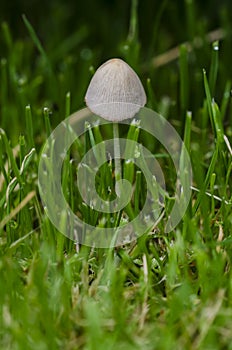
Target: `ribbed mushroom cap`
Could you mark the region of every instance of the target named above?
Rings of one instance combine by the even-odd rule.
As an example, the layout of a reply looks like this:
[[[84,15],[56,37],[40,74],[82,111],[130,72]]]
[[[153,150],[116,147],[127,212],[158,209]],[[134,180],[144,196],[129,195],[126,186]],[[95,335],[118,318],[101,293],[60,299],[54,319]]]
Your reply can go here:
[[[117,58],[109,60],[99,67],[92,78],[86,93],[85,100],[88,107],[92,112],[110,121],[121,121],[125,119],[131,118],[146,104],[146,94],[139,78],[132,68],[122,60]]]

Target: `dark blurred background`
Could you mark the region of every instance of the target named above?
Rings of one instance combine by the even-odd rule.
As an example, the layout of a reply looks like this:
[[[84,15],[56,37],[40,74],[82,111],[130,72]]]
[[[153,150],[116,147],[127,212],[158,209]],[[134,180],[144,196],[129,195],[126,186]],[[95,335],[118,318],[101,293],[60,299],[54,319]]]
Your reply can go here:
[[[59,0],[43,1],[35,0],[29,1],[25,0],[12,2],[2,0],[0,7],[1,14],[0,19],[8,22],[15,37],[27,37],[27,33],[21,15],[25,14],[35,29],[38,35],[48,50],[51,50],[61,43],[60,42],[82,28],[85,33],[83,43],[93,49],[99,49],[104,51],[104,46],[113,47],[115,43],[121,40],[127,28],[130,8],[130,1],[92,1],[88,0],[82,1],[65,1]]]
[[[24,24],[22,20],[22,14],[25,14],[32,24],[47,49],[51,50],[63,40],[74,33],[81,28],[86,28],[87,32],[83,43],[92,49],[99,50],[99,54],[105,57],[114,54],[118,46],[125,38],[128,32],[131,2],[128,0],[89,0],[81,1],[67,0],[69,1],[57,0],[44,1],[38,0],[18,0],[10,1],[2,0],[0,4],[0,21],[7,21],[15,38],[27,37],[27,32]],[[167,48],[170,46],[178,44],[180,40],[183,41],[191,39],[191,36],[198,33],[190,33],[191,19],[196,22],[194,26],[196,31],[201,31],[200,26],[204,26],[208,31],[221,25],[222,19],[226,11],[228,19],[232,19],[232,3],[230,0],[218,1],[183,0],[175,1],[167,0],[161,1],[143,0],[138,2],[139,38],[144,49],[147,50],[152,41],[155,29],[158,25],[160,35],[166,33],[167,37],[167,43],[159,43],[159,37],[156,38],[154,50],[160,47]],[[194,7],[194,14],[188,16],[188,8]]]

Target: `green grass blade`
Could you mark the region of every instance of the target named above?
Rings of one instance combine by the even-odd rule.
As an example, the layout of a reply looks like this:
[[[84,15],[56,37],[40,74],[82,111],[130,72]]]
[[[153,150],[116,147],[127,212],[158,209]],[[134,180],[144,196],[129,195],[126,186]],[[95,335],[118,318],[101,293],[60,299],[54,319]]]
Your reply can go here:
[[[5,131],[2,129],[0,129],[0,136],[5,147],[6,152],[10,161],[10,163],[14,172],[15,175],[19,183],[21,183],[21,177],[20,172],[15,159],[14,155],[7,137]]]
[[[28,143],[29,148],[35,147],[34,146],[33,127],[31,108],[29,104],[25,109],[26,125],[26,131]]]
[[[185,45],[181,45],[180,50],[180,61],[179,59],[180,65],[180,103],[182,114],[182,116],[185,116],[186,111],[188,107],[189,93],[189,81],[188,62],[188,51],[186,46]]]
[[[220,42],[216,41],[212,44],[212,54],[210,70],[209,79],[209,85],[211,93],[214,95],[215,91],[217,77],[218,71],[218,65],[219,47],[219,43]]]
[[[33,27],[27,18],[25,14],[23,14],[22,17],[24,23],[30,35],[33,42],[41,55],[46,63],[47,67],[51,72],[52,70],[51,65],[46,53]]]
[[[217,163],[218,157],[219,148],[218,143],[217,143],[208,169],[203,185],[197,197],[197,199],[194,205],[193,210],[193,215],[195,215],[198,208],[202,200],[203,196],[207,195],[206,194],[206,191],[209,185],[211,177],[215,169]]]
[[[217,138],[222,144],[223,140],[223,130],[222,121],[220,116],[220,112],[218,107],[216,103],[211,97],[210,89],[209,86],[205,70],[203,70],[204,80],[204,84],[207,102],[208,110],[210,116],[211,126],[212,126],[215,138]]]

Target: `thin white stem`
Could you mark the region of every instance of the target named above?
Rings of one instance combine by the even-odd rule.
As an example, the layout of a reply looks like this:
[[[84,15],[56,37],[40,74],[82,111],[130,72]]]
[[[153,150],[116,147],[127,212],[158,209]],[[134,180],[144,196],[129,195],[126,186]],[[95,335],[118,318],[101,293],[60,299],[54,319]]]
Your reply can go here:
[[[114,146],[114,152],[115,170],[115,176],[116,182],[120,180],[121,180],[121,164],[120,149],[119,134],[119,130],[118,123],[113,123],[113,128]],[[117,189],[116,187],[116,191],[117,193]]]

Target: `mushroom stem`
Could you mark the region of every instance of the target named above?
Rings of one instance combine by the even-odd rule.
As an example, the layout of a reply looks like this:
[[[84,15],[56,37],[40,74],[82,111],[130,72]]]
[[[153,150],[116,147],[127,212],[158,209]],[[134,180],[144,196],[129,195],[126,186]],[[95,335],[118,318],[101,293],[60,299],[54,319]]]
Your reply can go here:
[[[119,134],[119,130],[118,123],[113,123],[113,129],[114,147],[114,154],[115,170],[115,174],[116,188],[115,186],[116,193],[119,197],[120,195],[120,189],[119,189],[117,184],[120,179],[121,181],[121,166],[120,151]]]

